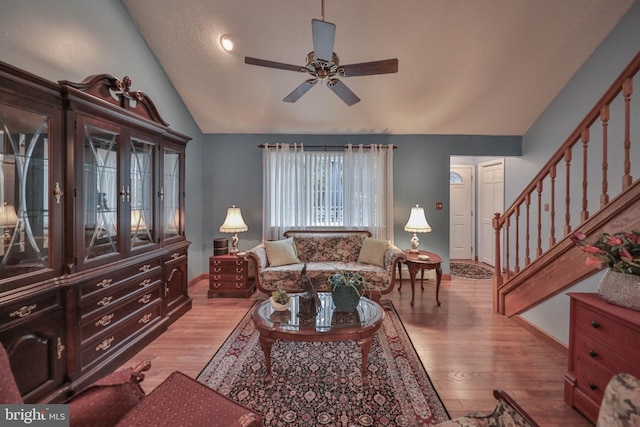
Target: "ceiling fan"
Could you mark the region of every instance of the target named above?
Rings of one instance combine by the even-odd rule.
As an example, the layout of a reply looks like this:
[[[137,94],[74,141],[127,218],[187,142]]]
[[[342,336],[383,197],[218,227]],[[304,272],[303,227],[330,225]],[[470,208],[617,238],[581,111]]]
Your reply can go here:
[[[324,21],[324,0],[322,0],[322,20],[312,19],[313,51],[306,56],[306,65],[300,66],[271,61],[249,57],[245,57],[246,64],[306,73],[313,77],[301,84],[282,100],[293,103],[298,100],[318,82],[326,81],[328,87],[349,106],[361,101],[338,77],[347,77],[394,73],[398,71],[398,58],[370,62],[346,65],[340,65],[339,58],[333,50],[336,30],[336,24]]]

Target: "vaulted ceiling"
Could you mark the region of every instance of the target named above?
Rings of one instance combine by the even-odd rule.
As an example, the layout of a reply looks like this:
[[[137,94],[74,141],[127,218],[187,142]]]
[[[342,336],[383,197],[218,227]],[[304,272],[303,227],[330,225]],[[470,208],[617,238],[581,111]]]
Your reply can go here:
[[[322,19],[321,0],[122,0],[203,133],[308,133],[339,134],[362,133],[523,135],[633,4],[631,0],[325,0],[324,19],[337,25],[334,49],[343,65],[392,58],[399,59],[399,73],[342,78],[343,82],[362,99],[350,108],[324,85],[317,84],[296,103],[286,103],[281,100],[309,76],[303,73],[259,67],[243,63],[246,56],[296,65],[305,65],[305,56],[313,49],[311,19]],[[232,55],[222,50],[218,40],[222,34],[231,34],[239,45]]]

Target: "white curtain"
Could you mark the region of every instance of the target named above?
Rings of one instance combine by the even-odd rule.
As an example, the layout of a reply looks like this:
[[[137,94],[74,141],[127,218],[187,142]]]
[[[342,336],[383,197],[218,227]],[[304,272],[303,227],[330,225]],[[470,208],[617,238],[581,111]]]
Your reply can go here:
[[[393,146],[371,145],[347,146],[344,152],[304,152],[302,144],[277,144],[263,146],[263,240],[274,240],[282,238],[284,232],[289,229],[320,228],[330,228],[334,227],[369,230],[375,238],[393,240],[393,156]]]
[[[350,143],[345,149],[344,174],[344,224],[346,228],[353,229],[361,228],[369,230],[374,238],[394,241],[393,218],[393,145],[386,146],[373,144],[368,146],[359,145],[353,147]]]
[[[305,183],[303,148],[302,144],[276,144],[271,146],[265,145],[263,151],[263,240],[276,240],[282,238],[283,234],[287,229],[296,228],[303,228],[303,190]]]

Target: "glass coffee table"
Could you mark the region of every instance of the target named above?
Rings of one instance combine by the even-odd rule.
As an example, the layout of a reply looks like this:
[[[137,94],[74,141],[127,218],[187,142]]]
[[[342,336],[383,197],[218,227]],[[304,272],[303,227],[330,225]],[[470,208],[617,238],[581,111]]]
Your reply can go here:
[[[274,310],[267,299],[256,307],[252,314],[252,319],[259,334],[259,340],[266,360],[266,373],[264,381],[268,382],[271,378],[271,348],[274,342],[279,339],[297,342],[329,342],[354,340],[361,350],[362,358],[361,368],[363,384],[368,384],[368,379],[366,373],[367,362],[373,339],[373,335],[380,327],[385,316],[383,308],[377,303],[363,296],[354,312],[342,312],[335,309],[330,292],[325,292],[318,293],[322,306],[315,317],[307,318],[299,316],[299,295],[291,295],[291,306],[288,310],[279,312]]]

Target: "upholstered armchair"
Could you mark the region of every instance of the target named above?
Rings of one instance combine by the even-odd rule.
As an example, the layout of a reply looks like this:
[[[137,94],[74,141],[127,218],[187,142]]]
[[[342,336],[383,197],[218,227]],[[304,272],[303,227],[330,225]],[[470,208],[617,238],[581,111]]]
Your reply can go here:
[[[149,370],[150,362],[140,363],[136,368],[121,369],[103,378],[73,396],[69,401],[70,427],[93,427],[173,425],[189,426],[214,425],[245,427],[258,427],[263,425],[262,416],[179,372],[174,372],[150,393],[146,395],[140,384],[144,377],[143,371]],[[12,372],[8,355],[0,342],[0,404],[24,404],[23,400]]]

